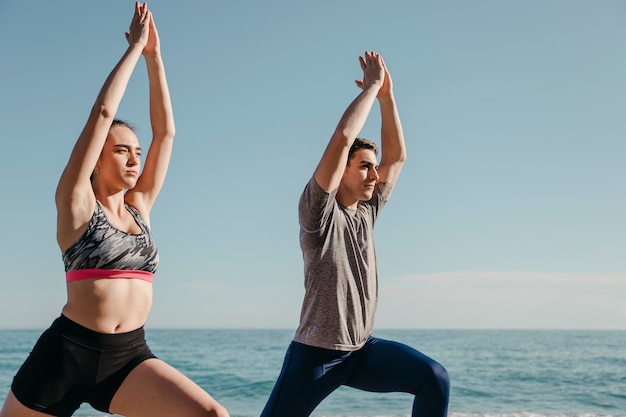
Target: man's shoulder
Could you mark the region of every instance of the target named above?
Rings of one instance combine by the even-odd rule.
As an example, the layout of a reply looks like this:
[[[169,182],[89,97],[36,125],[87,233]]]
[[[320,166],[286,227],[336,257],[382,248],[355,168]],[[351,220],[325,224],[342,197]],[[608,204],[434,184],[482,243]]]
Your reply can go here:
[[[393,183],[386,181],[385,182],[381,182],[377,183],[377,187],[380,193],[385,201],[388,200],[391,193],[393,189]]]

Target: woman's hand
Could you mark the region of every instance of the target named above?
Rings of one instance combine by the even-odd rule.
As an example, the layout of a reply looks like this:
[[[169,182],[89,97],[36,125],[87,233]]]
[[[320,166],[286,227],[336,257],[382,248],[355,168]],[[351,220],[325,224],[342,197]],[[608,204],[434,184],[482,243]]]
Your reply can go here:
[[[149,35],[150,31],[151,13],[148,9],[147,3],[142,3],[136,2],[135,7],[135,11],[129,30],[125,35],[129,45],[137,45],[144,49],[148,43]]]
[[[149,15],[149,33],[147,43],[143,51],[143,56],[155,56],[160,55],[160,41],[152,13],[148,11]]]

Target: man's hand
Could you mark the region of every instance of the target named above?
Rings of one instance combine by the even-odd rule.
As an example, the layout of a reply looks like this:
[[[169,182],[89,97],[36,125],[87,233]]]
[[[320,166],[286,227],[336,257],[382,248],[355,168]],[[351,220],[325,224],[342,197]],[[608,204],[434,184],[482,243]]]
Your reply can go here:
[[[391,77],[382,57],[380,57],[381,60],[383,64],[385,76],[384,74],[384,81],[382,86],[379,91],[377,96],[378,98],[391,96],[393,92],[393,83]]]
[[[363,71],[363,79],[359,80],[355,80],[355,82],[359,88],[365,90],[371,87],[380,89],[384,84],[386,74],[383,59],[378,53],[371,51],[365,51],[364,56],[359,56],[360,65]]]

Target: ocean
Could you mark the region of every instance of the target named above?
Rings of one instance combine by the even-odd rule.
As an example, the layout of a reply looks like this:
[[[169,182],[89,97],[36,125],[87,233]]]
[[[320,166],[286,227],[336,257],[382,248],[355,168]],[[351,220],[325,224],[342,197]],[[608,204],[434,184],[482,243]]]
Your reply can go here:
[[[626,331],[544,330],[379,330],[373,335],[406,343],[439,361],[448,369],[451,379],[449,417],[626,417]],[[147,328],[147,339],[154,353],[193,379],[228,409],[232,417],[258,417],[270,393],[281,366],[285,350],[293,335],[293,330],[168,330]],[[363,392],[343,386],[325,400],[314,412],[315,417],[406,417],[410,415],[412,396],[400,393],[384,394]],[[0,401],[4,400],[12,378],[41,333],[37,330],[0,330]],[[75,415],[98,417],[105,415],[84,404]]]

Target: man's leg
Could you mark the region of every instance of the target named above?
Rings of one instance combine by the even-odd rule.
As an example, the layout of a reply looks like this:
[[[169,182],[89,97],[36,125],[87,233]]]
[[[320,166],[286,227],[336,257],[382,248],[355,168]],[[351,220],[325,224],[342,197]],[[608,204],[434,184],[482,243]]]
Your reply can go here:
[[[412,417],[446,417],[449,397],[449,377],[445,368],[434,360],[411,347],[400,343],[371,337],[364,347],[358,351],[358,364],[345,385],[372,392],[405,392],[415,395],[412,412]]]
[[[273,390],[260,417],[304,417],[309,416],[318,404],[338,387],[343,384],[348,377],[349,370],[344,362],[354,352],[343,352],[311,347],[296,342],[292,342],[286,353],[282,369]]]

